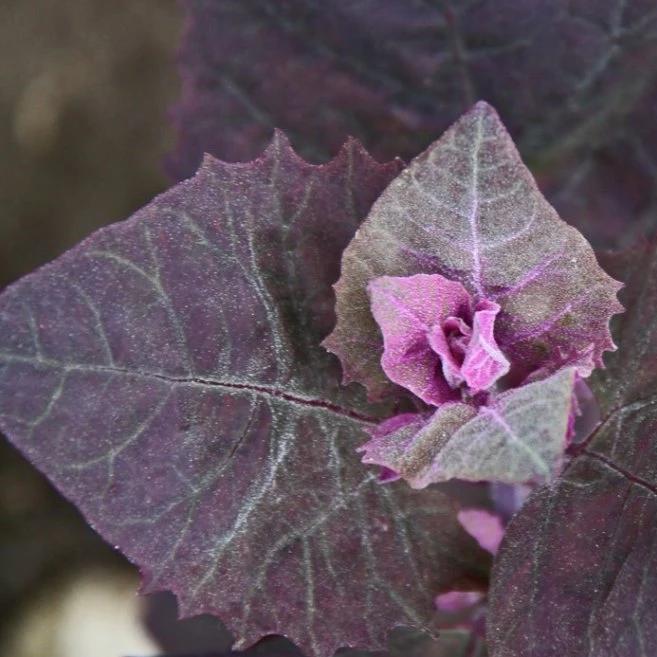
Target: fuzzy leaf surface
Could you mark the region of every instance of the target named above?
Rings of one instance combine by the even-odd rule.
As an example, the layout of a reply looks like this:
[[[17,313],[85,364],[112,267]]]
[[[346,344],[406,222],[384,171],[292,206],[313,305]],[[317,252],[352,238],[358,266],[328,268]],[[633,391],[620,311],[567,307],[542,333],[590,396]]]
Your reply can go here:
[[[655,144],[654,110],[657,93],[657,14],[653,0],[525,0],[496,0],[439,2],[395,0],[335,0],[331,2],[258,0],[185,0],[188,21],[180,57],[184,93],[174,112],[179,139],[169,167],[179,177],[193,173],[204,151],[229,159],[245,160],[255,156],[268,141],[274,126],[284,127],[304,156],[321,161],[335,153],[347,135],[358,136],[377,157],[414,157],[477,99],[483,98],[499,109],[524,155],[538,174],[560,214],[600,244],[623,240],[633,229],[655,229],[654,188],[657,172],[648,144]]]
[[[182,615],[212,613],[221,616],[243,647],[270,633],[286,634],[311,657],[327,657],[341,645],[380,646],[394,625],[432,626],[434,595],[457,578],[481,577],[487,559],[458,526],[453,505],[438,491],[415,494],[402,484],[382,488],[354,454],[364,426],[380,411],[365,403],[359,391],[340,389],[335,361],[318,346],[334,320],[330,283],[338,276],[339,255],[374,200],[399,170],[399,163],[377,164],[353,141],[346,145],[337,159],[319,168],[299,160],[280,133],[262,157],[250,164],[230,165],[208,157],[196,176],[166,192],[127,221],[99,231],[62,257],[7,289],[0,298],[0,428],[81,510],[95,529],[142,569],[145,591],[168,589],[176,593]]]
[[[421,273],[438,274],[463,284],[474,298],[496,302],[502,307],[495,324],[497,346],[511,362],[510,381],[517,385],[529,375],[544,376],[565,366],[575,366],[585,377],[600,363],[603,351],[614,348],[608,325],[611,316],[622,309],[615,296],[620,286],[601,269],[589,244],[577,230],[564,223],[540,192],[493,107],[480,101],[396,178],[376,202],[369,215],[343,255],[341,276],[336,286],[337,325],[324,344],[342,360],[345,382],[358,381],[366,386],[373,400],[395,390],[381,368],[382,340],[366,295],[369,282],[381,276],[410,276]]]
[[[430,484],[455,479],[470,481],[491,481],[511,483],[542,482],[552,479],[561,466],[572,402],[575,377],[575,368],[565,368],[547,378],[504,392],[476,411],[466,403],[446,402],[427,420],[411,414],[396,416],[373,431],[373,439],[360,448],[364,455],[363,461],[383,466],[400,474],[413,488],[424,488]]]
[[[657,557],[657,328],[654,310],[657,299],[657,255],[652,247],[605,260],[608,271],[628,284],[621,297],[628,311],[614,322],[619,351],[608,358],[608,369],[594,374],[592,387],[602,405],[603,423],[557,481],[535,492],[509,526],[494,571],[488,632],[494,657],[555,657],[566,654],[570,657],[642,657],[657,653],[657,582],[654,565]]]

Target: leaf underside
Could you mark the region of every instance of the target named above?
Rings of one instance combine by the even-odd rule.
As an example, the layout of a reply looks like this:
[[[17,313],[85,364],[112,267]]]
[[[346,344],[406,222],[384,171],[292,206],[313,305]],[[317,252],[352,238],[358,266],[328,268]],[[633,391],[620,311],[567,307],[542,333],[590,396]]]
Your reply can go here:
[[[185,89],[174,113],[179,139],[169,167],[179,177],[193,173],[204,151],[226,159],[246,160],[256,155],[268,141],[275,125],[284,128],[305,157],[323,161],[336,151],[347,135],[358,136],[377,157],[414,157],[477,99],[482,98],[497,107],[562,217],[581,228],[599,245],[628,240],[633,233],[654,229],[657,137],[653,111],[657,94],[657,15],[653,0],[579,0],[485,0],[478,2],[408,2],[404,0],[334,0],[329,3],[294,0],[282,3],[271,0],[186,0],[188,23],[179,60]]]
[[[491,614],[488,630],[493,657],[617,657],[640,657],[657,654],[657,583],[654,566],[657,555],[657,327],[654,310],[657,299],[657,254],[652,247],[605,259],[609,272],[627,282],[621,299],[629,310],[616,320],[615,330],[620,350],[607,359],[608,369],[595,374],[591,385],[602,405],[603,424],[554,484],[537,491],[511,523],[495,568],[491,596]]]
[[[326,657],[342,645],[382,646],[389,629],[397,625],[433,628],[433,596],[459,578],[482,578],[488,560],[458,525],[452,503],[438,491],[415,493],[402,484],[380,487],[355,453],[363,428],[386,410],[366,404],[358,390],[340,388],[335,360],[318,346],[334,322],[331,284],[338,276],[340,254],[373,201],[399,170],[399,163],[377,164],[352,140],[330,164],[318,168],[302,162],[279,133],[263,156],[250,164],[229,165],[208,157],[195,177],[169,190],[125,222],[101,230],[51,264],[11,286],[0,296],[0,428],[82,511],[92,527],[142,569],[145,591],[168,589],[176,593],[182,615],[219,614],[245,647],[267,633],[286,634],[311,657]]]

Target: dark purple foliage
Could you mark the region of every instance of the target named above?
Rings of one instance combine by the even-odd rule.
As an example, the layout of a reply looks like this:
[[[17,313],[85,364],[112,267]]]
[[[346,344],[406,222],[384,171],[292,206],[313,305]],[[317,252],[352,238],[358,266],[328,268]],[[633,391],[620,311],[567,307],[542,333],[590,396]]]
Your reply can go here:
[[[347,135],[355,135],[378,157],[414,157],[477,99],[483,98],[497,107],[555,206],[567,221],[581,227],[599,244],[629,239],[631,233],[654,227],[657,134],[654,119],[657,90],[657,11],[653,0],[496,0],[432,2],[428,0],[334,0],[326,3],[313,0],[185,0],[189,18],[181,55],[184,91],[174,113],[180,141],[169,166],[177,177],[192,174],[205,150],[223,158],[242,160],[256,156],[268,141],[274,127],[284,128],[302,154],[314,160],[325,160],[337,150]]]
[[[483,581],[488,558],[458,524],[455,505],[438,491],[412,492],[403,482],[382,488],[354,452],[364,438],[363,430],[389,409],[368,405],[357,388],[340,388],[337,362],[318,345],[334,323],[332,283],[338,276],[339,256],[375,198],[399,170],[399,163],[377,164],[352,140],[331,163],[318,168],[304,163],[279,133],[263,156],[250,164],[226,164],[208,157],[195,177],[172,188],[125,222],[100,231],[51,264],[10,287],[0,296],[0,428],[82,511],[91,525],[142,569],[145,591],[172,589],[184,616],[205,613],[221,616],[243,647],[270,633],[286,634],[312,657],[326,657],[341,645],[380,646],[394,625],[435,628],[433,597],[460,579]]]
[[[482,639],[465,627],[443,631],[438,639],[434,640],[422,633],[400,629],[392,630],[386,651],[367,651],[351,649],[340,649],[335,653],[335,657],[485,657],[485,649]],[[172,653],[172,657],[308,657],[286,639],[279,637],[267,637],[254,646],[244,651],[235,651],[195,654],[183,653]]]
[[[657,330],[654,312],[657,304],[657,252],[653,246],[606,259],[608,271],[628,284],[621,297],[628,310],[614,322],[619,351],[607,359],[608,369],[595,374],[592,386],[601,403],[603,421],[591,439],[576,450],[576,455],[560,479],[552,485],[538,490],[511,523],[494,570],[489,635],[492,657],[630,657],[657,654],[657,581],[654,568],[657,557]]]
[[[185,0],[189,20],[180,54],[184,93],[174,112],[179,141],[168,165],[178,179],[201,169],[122,223],[105,229],[0,294],[0,430],[78,506],[95,529],[142,570],[145,592],[171,590],[183,616],[220,616],[236,637],[234,657],[357,657],[484,657],[486,629],[492,657],[636,657],[657,654],[657,464],[657,247],[606,258],[604,272],[587,240],[555,212],[585,231],[596,245],[622,243],[657,227],[657,9],[654,0],[284,0]],[[472,482],[491,497],[462,507],[434,484],[452,479]],[[622,310],[613,276],[625,281],[627,314],[614,321],[618,352],[610,356],[609,318]],[[213,626],[208,641],[188,650],[218,652],[232,641]],[[349,134],[359,137],[378,158],[415,157],[406,169],[399,159],[379,165]],[[324,165],[305,163],[285,138],[275,127],[284,128],[301,154]],[[491,594],[486,592],[491,555],[496,556]],[[480,97],[498,106],[519,150],[494,109]],[[466,113],[425,150],[466,108]]]

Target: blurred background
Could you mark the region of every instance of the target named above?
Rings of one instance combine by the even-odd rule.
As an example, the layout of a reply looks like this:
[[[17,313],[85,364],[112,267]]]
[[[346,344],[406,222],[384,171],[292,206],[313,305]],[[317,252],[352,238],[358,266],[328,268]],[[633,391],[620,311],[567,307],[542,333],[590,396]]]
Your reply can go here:
[[[178,76],[173,62],[183,18],[175,0],[3,0],[0,8],[0,288],[56,256],[100,226],[126,217],[168,184],[161,163],[173,140],[166,112],[178,93]],[[16,451],[0,439],[0,654],[15,657],[115,657],[119,655],[150,655],[176,649],[175,638],[157,643],[137,619],[144,611],[143,599],[136,597],[137,573],[87,526],[81,518]],[[158,600],[161,617],[173,624],[176,603],[168,598]],[[207,647],[226,648],[228,640],[225,636]]]

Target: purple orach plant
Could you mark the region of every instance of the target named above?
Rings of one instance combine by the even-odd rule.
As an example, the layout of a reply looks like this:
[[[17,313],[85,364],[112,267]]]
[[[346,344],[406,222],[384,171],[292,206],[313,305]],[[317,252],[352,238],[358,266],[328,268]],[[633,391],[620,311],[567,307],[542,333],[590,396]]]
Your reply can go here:
[[[433,599],[441,592],[485,589],[492,555],[480,546],[481,529],[459,521],[459,504],[428,484],[451,479],[536,484],[559,476],[572,423],[575,382],[590,375],[613,345],[608,320],[622,309],[615,296],[620,286],[601,269],[588,242],[561,219],[541,195],[494,109],[480,102],[406,168],[399,161],[377,164],[352,140],[331,163],[316,167],[301,160],[279,132],[260,159],[233,165],[207,157],[196,175],[159,197],[126,222],[103,229],[55,261],[8,288],[0,297],[0,429],[79,507],[92,525],[142,570],[145,591],[173,590],[183,616],[210,612],[226,620],[243,647],[272,632],[287,635],[313,657],[326,657],[342,645],[383,646],[390,627],[403,625],[439,631]],[[357,381],[363,386],[340,386],[338,361],[319,345],[334,326],[324,344],[341,359],[344,382]],[[365,462],[383,466],[384,487],[358,457],[359,444]]]

